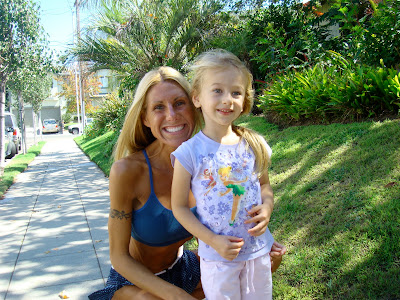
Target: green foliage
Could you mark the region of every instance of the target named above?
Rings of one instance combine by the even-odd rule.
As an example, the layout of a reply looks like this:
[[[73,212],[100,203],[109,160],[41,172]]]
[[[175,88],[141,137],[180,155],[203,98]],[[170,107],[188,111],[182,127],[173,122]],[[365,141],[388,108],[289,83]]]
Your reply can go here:
[[[374,1],[360,0],[347,0],[336,3],[323,18],[333,24],[340,23],[340,35],[334,39],[330,49],[340,52],[340,53],[364,64],[379,66],[382,60],[386,66],[391,67],[398,68],[400,59],[400,0],[391,0],[383,1],[376,5]]]
[[[93,70],[104,69],[115,70],[124,77],[128,77],[125,81],[126,86],[131,87],[130,77],[140,78],[149,70],[162,65],[167,65],[180,69],[195,55],[203,48],[204,39],[212,33],[215,15],[221,8],[218,2],[213,0],[202,1],[192,0],[153,1],[147,0],[143,1],[125,0],[103,2],[100,13],[95,16],[92,27],[86,29],[86,34],[74,51],[74,55],[85,61],[91,61]]]
[[[78,146],[87,154],[89,158],[97,164],[107,177],[108,176],[113,162],[112,157],[113,150],[119,136],[119,131],[109,131],[102,134],[98,132],[96,133],[92,132],[91,134],[87,134],[77,137],[74,139]]]
[[[386,66],[399,69],[400,65],[400,0],[387,0],[389,1],[379,3],[375,13],[372,16],[366,28],[365,35],[365,39],[363,45],[365,47],[362,53],[364,54],[363,61],[365,63],[379,65],[382,60]]]
[[[131,99],[130,94],[120,97],[115,91],[114,93],[107,95],[104,101],[100,105],[100,106],[93,115],[94,121],[86,132],[86,135],[91,136],[97,136],[99,132],[104,133],[108,131],[114,131],[119,132],[122,128],[126,113],[131,103]]]
[[[23,84],[18,84],[18,92],[21,92],[29,87],[34,87],[32,77],[41,72],[36,72],[38,68],[35,64],[40,65],[43,61],[41,41],[41,35],[43,32],[40,23],[38,7],[30,0],[2,0],[0,3],[0,95],[0,115],[3,116],[5,105],[5,94],[6,84],[11,77],[16,84],[23,80]],[[4,134],[0,134],[0,165],[1,171],[3,173],[5,148]],[[0,132],[4,133],[4,118],[0,118]],[[30,80],[24,80],[27,73]],[[29,68],[35,69],[31,73]]]
[[[323,33],[323,27],[313,27],[312,22],[315,18],[310,9],[310,5],[305,7],[296,1],[287,0],[276,4],[271,4],[266,8],[260,10],[248,19],[248,34],[252,37],[250,42],[252,46],[250,52],[251,59],[256,65],[259,70],[255,70],[255,77],[262,80],[267,79],[267,81],[276,74],[294,68],[300,68],[310,63],[323,53],[321,44],[317,37]]]
[[[0,77],[1,81],[7,80],[9,76],[19,68],[23,67],[25,62],[23,57],[30,51],[29,47],[36,44],[40,37],[41,29],[38,10],[37,6],[32,1],[26,0],[3,0],[0,4],[0,13],[1,17],[0,26]]]
[[[277,74],[293,68],[300,68],[317,60],[324,55],[323,45],[328,33],[327,28],[321,24],[317,25],[318,16],[313,14],[314,0],[306,7],[296,1],[287,0],[277,3],[271,3],[267,6],[255,6],[255,9],[239,13],[230,13],[227,18],[228,24],[224,25],[224,30],[215,37],[211,45],[229,50],[248,63],[255,79],[269,82]]]
[[[327,121],[334,119],[345,120],[377,116],[386,112],[398,113],[400,105],[400,87],[398,71],[390,68],[380,67],[378,68],[358,65],[347,61],[339,55],[333,53],[332,59],[326,63],[319,63],[312,67],[297,71],[292,71],[285,75],[278,76],[276,81],[268,87],[259,99],[260,107],[268,114],[275,114],[286,120],[296,120],[315,119]]]

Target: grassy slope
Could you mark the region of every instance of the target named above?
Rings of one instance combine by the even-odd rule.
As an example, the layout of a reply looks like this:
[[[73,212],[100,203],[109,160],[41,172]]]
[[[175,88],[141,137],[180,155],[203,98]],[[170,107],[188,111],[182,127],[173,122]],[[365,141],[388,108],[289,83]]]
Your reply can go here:
[[[276,203],[270,226],[271,230],[278,241],[283,241],[288,248],[288,254],[283,265],[275,277],[275,299],[392,299],[400,297],[400,126],[399,120],[374,123],[335,124],[327,126],[292,127],[282,131],[252,120],[250,127],[264,133],[274,152],[270,174],[271,183],[275,192]],[[384,186],[393,182],[397,183],[389,188]]]
[[[105,134],[94,138],[90,138],[85,136],[79,136],[74,139],[78,145],[89,157],[93,161],[97,164],[104,173],[108,177],[112,163],[111,156],[113,149],[117,139],[117,134],[113,132],[109,132]]]
[[[263,133],[273,150],[272,165],[270,169],[271,184],[275,192],[276,204],[270,224],[270,228],[275,238],[287,246],[288,252],[280,269],[274,275],[274,299],[393,299],[400,298],[400,124],[398,120],[377,123],[373,122],[293,127],[281,131],[276,127],[266,123],[261,117],[246,117],[237,122]],[[96,141],[86,142],[87,150],[98,153],[110,146],[111,137],[107,136]]]

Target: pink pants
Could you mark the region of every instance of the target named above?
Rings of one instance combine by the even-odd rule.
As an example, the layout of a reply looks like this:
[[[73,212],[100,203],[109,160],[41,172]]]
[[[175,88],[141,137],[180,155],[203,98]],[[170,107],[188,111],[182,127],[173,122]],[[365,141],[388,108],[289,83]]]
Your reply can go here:
[[[272,299],[272,281],[270,255],[268,254],[252,260],[246,261],[229,262],[211,261],[201,258],[200,264],[201,274],[201,280],[204,292],[207,300],[219,300],[223,299],[236,300],[265,300]]]

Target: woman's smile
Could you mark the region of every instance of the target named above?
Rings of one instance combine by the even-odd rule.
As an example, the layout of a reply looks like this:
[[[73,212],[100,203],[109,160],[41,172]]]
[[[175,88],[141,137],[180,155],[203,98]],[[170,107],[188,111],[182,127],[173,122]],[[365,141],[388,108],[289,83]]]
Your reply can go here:
[[[181,131],[183,128],[184,130],[185,125],[180,125],[178,126],[172,126],[164,127],[164,130],[168,132],[169,133],[175,133]]]

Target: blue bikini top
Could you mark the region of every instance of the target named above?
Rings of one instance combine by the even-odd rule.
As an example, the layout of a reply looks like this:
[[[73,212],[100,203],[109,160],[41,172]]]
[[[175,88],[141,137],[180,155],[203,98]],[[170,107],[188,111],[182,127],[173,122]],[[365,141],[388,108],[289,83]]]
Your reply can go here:
[[[172,211],[164,207],[159,201],[154,192],[152,170],[149,159],[145,150],[142,150],[148,166],[151,186],[151,192],[149,197],[144,206],[137,210],[132,212],[132,217],[131,236],[136,240],[146,245],[159,247],[160,246],[167,246],[182,240],[191,236],[189,232],[185,230],[183,226],[179,223],[173,215]],[[190,209],[197,216],[196,207]]]

